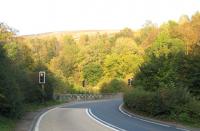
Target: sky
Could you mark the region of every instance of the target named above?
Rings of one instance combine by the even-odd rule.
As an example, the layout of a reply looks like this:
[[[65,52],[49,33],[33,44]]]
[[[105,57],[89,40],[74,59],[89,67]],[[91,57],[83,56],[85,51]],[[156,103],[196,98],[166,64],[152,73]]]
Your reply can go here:
[[[160,24],[169,20],[178,20],[181,15],[187,15],[191,17],[191,15],[200,10],[200,0],[0,0],[1,7],[0,8],[0,22],[4,22],[9,26],[19,31],[18,35],[25,35],[43,33],[48,32],[61,31],[84,30],[93,30],[100,29],[98,30],[109,29],[122,29],[128,27],[134,29],[139,29],[144,25],[145,21],[150,20],[154,23]]]

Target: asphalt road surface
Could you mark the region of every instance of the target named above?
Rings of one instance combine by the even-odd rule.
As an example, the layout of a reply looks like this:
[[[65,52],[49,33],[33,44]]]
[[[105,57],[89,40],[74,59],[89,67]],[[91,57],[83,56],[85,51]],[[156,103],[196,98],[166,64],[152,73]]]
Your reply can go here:
[[[64,106],[52,109],[42,115],[38,120],[35,129],[35,131],[109,131],[113,130],[132,131],[178,131],[183,130],[185,129],[181,129],[162,124],[152,122],[148,121],[138,118],[134,117],[130,117],[124,114],[119,110],[119,106],[121,105],[122,101],[121,99],[114,99],[110,100],[104,100],[98,101],[77,103],[67,104]]]

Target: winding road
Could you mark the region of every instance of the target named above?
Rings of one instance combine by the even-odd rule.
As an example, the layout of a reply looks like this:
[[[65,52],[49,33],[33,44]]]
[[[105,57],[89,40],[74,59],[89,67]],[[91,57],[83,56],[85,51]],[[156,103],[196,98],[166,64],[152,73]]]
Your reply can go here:
[[[48,111],[41,115],[37,122],[35,127],[35,131],[110,131],[114,130],[127,131],[181,131],[179,130],[187,131],[186,129],[176,128],[175,126],[171,126],[159,123],[152,122],[147,120],[144,120],[140,118],[130,116],[125,114],[119,110],[119,107],[122,103],[122,99],[113,99],[109,100],[104,100],[84,102],[70,103],[63,106],[52,109]]]

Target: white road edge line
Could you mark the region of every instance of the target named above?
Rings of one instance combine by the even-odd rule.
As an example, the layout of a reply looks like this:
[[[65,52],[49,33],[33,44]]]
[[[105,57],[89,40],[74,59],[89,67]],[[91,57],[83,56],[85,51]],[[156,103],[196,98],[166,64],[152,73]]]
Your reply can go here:
[[[163,126],[169,127],[171,126],[163,124],[150,121],[139,118],[135,117],[132,116],[122,110],[122,105],[123,105],[122,103],[119,107],[120,112],[130,117],[132,117],[136,119],[140,119],[139,120],[151,123]],[[190,131],[190,130],[182,128],[180,128],[176,127],[176,129],[183,131]]]
[[[132,118],[134,118],[139,120],[144,121],[148,123],[154,124],[166,127],[171,127],[168,125],[159,123],[147,120],[135,117]],[[122,105],[123,105],[122,103],[119,107],[119,111],[124,114],[130,117],[133,117],[130,115],[122,110]]]
[[[39,131],[39,125],[42,119],[45,115],[51,111],[55,110],[56,109],[58,108],[56,106],[55,108],[48,110],[41,115],[40,116],[38,119],[34,128],[34,131]]]
[[[190,130],[182,128],[176,128],[176,129],[184,131],[190,131]]]
[[[118,127],[108,123],[99,118],[92,113],[90,108],[85,110],[87,111],[86,112],[89,117],[98,123],[112,130],[117,131],[127,131]]]

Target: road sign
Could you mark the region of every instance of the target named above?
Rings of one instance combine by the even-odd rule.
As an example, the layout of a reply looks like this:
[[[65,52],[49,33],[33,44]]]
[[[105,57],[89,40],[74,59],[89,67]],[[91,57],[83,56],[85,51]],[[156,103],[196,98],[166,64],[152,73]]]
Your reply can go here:
[[[44,71],[40,71],[39,74],[39,84],[45,84],[45,72]]]

